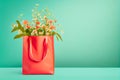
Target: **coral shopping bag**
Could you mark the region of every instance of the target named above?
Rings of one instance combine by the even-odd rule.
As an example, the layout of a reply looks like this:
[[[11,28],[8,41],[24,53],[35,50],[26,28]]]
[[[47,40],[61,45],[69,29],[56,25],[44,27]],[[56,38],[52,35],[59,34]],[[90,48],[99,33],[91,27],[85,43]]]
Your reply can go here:
[[[22,73],[25,74],[53,74],[54,72],[54,37],[52,36],[24,36],[23,39],[23,52],[22,67]]]

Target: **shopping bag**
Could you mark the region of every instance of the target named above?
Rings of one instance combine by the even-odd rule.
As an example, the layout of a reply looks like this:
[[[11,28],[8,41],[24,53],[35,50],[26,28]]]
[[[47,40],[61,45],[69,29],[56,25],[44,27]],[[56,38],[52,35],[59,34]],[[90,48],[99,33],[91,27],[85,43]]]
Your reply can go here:
[[[23,39],[23,48],[22,63],[22,73],[25,74],[54,74],[54,36],[24,36]]]

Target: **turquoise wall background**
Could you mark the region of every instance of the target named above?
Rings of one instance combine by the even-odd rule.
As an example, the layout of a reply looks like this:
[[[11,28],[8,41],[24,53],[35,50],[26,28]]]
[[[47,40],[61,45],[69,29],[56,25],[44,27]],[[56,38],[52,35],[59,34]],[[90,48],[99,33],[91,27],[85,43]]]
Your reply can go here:
[[[22,56],[22,39],[14,40],[13,39],[13,38],[16,33],[10,33],[12,23],[16,23],[15,22],[19,14],[23,13],[26,17],[24,18],[29,19],[31,19],[31,11],[36,3],[40,3],[40,9],[45,8],[43,7],[48,7],[56,17],[58,21],[58,23],[62,24],[62,25],[64,29],[63,42],[57,42],[55,38],[55,66],[58,67],[120,67],[120,4],[120,0],[0,0],[0,67],[19,67],[21,66]]]

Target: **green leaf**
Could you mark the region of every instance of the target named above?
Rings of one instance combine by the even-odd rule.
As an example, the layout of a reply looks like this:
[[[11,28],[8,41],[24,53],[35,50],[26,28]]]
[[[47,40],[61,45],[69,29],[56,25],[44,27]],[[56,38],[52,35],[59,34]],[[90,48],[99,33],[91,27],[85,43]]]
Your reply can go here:
[[[44,27],[43,30],[43,35],[46,35],[46,31]]]
[[[59,39],[57,35],[56,37],[59,42]]]
[[[24,29],[18,20],[16,20],[17,23],[19,28],[23,33],[24,31]]]
[[[63,41],[61,35],[59,33],[55,32],[55,35],[62,41]]]
[[[55,34],[54,30],[53,32],[52,30],[51,35],[54,36]]]
[[[16,21],[18,25],[18,27],[22,27],[22,26],[18,20],[16,20]]]
[[[56,34],[61,40],[62,41],[63,41],[61,35],[60,34],[56,32]]]
[[[43,32],[44,31],[43,28],[38,29],[39,32]]]
[[[15,26],[12,30],[11,32],[15,32],[15,31],[19,30],[19,28]]]
[[[46,24],[46,26],[49,26],[49,24]]]
[[[61,35],[58,33],[54,31],[52,31],[51,34],[53,37],[55,34],[58,41],[59,39],[63,41]]]
[[[14,37],[14,39],[20,38],[26,35],[22,33],[23,34],[19,34]]]

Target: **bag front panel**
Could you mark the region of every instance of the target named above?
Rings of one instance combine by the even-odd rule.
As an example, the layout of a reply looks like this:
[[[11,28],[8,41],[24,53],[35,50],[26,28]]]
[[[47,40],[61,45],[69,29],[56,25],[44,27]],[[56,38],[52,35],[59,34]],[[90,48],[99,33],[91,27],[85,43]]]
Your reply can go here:
[[[34,36],[36,37],[32,36],[34,37],[30,36],[32,37],[25,36],[23,39],[23,59],[22,63],[23,61],[22,68],[23,74],[53,74],[54,72],[54,41],[53,36],[36,36],[38,37]]]

